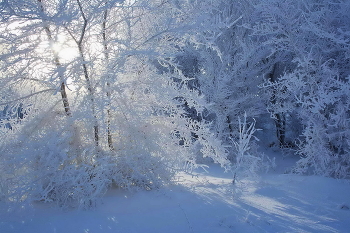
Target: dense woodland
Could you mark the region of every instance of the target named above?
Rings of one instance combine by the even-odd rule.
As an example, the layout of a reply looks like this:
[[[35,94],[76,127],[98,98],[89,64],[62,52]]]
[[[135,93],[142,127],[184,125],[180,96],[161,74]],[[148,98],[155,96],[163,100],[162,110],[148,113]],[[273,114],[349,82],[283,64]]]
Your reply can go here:
[[[155,189],[172,182],[175,174],[180,171],[190,172],[194,169],[217,163],[232,174],[233,181],[248,174],[256,174],[274,165],[274,160],[264,155],[263,150],[274,150],[300,158],[290,172],[327,176],[335,178],[350,178],[350,2],[345,0],[95,0],[2,0],[0,7],[0,200],[12,202],[35,201],[55,202],[60,206],[89,207],[112,186],[130,190]]]

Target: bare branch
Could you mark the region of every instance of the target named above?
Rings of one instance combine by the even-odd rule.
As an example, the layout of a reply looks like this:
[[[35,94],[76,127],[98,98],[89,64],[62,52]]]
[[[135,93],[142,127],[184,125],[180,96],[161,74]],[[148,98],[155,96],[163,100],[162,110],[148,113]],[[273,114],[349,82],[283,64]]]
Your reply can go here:
[[[78,43],[79,48],[82,44],[82,42],[84,38],[86,30],[87,25],[87,21],[88,22],[82,7],[80,0],[77,0],[77,1],[79,8],[80,11],[84,22],[83,26],[81,30],[81,33],[80,38],[78,42]]]
[[[47,92],[51,91],[55,91],[58,89],[51,88],[49,89],[47,89],[34,93],[28,95],[14,100],[3,103],[0,103],[0,106],[2,106],[10,104],[14,102],[16,102],[23,99],[29,98],[36,95]]]

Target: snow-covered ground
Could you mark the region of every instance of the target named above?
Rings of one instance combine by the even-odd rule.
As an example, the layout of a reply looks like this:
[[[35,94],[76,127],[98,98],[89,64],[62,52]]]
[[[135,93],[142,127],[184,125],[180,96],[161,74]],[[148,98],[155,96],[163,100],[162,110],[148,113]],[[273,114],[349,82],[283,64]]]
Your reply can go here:
[[[251,232],[350,232],[350,185],[348,181],[320,177],[270,173],[256,179],[251,178],[243,180],[233,186],[232,181],[232,174],[225,173],[218,167],[214,166],[209,169],[209,173],[199,172],[194,175],[180,174],[178,178],[178,184],[173,186],[154,191],[146,191],[132,194],[117,189],[110,191],[99,205],[95,209],[86,211],[80,210],[63,210],[51,208],[46,204],[40,203],[21,209],[10,210],[10,206],[2,204],[0,211],[0,233],[47,233],[112,232],[131,233],[135,232],[198,233]]]

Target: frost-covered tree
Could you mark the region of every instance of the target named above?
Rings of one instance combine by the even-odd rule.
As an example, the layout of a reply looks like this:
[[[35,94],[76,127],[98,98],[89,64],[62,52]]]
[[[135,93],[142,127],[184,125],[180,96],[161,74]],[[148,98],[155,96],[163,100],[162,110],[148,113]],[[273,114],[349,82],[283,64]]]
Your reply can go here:
[[[201,20],[201,24],[197,26],[197,34],[191,37],[190,43],[184,46],[179,57],[179,62],[182,72],[187,76],[193,79],[191,85],[198,89],[211,105],[205,110],[205,115],[200,117],[212,121],[212,129],[227,145],[230,152],[231,161],[235,161],[236,152],[232,141],[239,141],[239,123],[237,119],[246,113],[250,117],[254,117],[266,115],[265,104],[267,98],[265,94],[258,86],[264,82],[263,74],[269,71],[272,61],[267,59],[274,52],[271,48],[261,43],[261,38],[253,34],[250,24],[256,19],[254,13],[256,1],[241,1],[237,2],[217,1],[202,1],[197,8],[201,10],[201,15],[197,15]]]
[[[236,142],[239,137],[239,125],[236,119],[246,111],[248,116],[257,118],[257,125],[265,129],[264,137],[275,137],[280,148],[293,147],[302,157],[297,167],[298,171],[306,172],[310,167],[318,174],[344,177],[348,177],[348,120],[349,116],[347,103],[349,98],[348,83],[349,70],[347,68],[348,60],[349,37],[348,14],[349,4],[345,1],[284,1],[268,0],[266,1],[244,1],[234,2],[218,1],[202,2],[201,14],[202,24],[198,26],[198,33],[191,37],[191,43],[184,46],[180,59],[183,73],[195,80],[193,83],[211,104],[202,118],[213,120],[213,128],[220,138],[228,143],[232,137]],[[274,122],[274,127],[264,125],[270,116]],[[235,160],[236,152],[232,149],[231,160]],[[276,133],[271,133],[269,128]]]
[[[223,166],[227,166],[226,152],[221,143],[211,131],[207,122],[188,117],[186,107],[196,110],[201,115],[207,104],[198,91],[182,84],[190,81],[176,63],[177,51],[189,40],[192,28],[200,21],[193,21],[190,28],[186,19],[195,8],[190,2],[183,4],[185,10],[179,10],[178,2],[156,1],[81,1],[77,0],[59,1],[4,1],[0,7],[2,15],[1,28],[8,29],[2,35],[1,88],[12,90],[1,94],[1,106],[15,106],[20,103],[25,107],[27,116],[10,129],[1,126],[1,191],[7,200],[14,201],[33,200],[54,201],[63,206],[76,205],[84,207],[89,206],[113,184],[123,188],[136,188],[149,189],[156,188],[170,181],[176,169],[188,169],[198,166],[196,156],[209,157]],[[62,84],[68,88],[67,95],[58,98],[56,94],[62,92]],[[62,101],[69,101],[69,105],[61,106]]]
[[[346,12],[350,9],[350,4],[346,1],[281,1],[271,1],[263,2],[257,6],[258,11],[262,18],[261,22],[256,22],[253,27],[256,34],[266,37],[265,43],[288,55],[285,59],[276,64],[281,68],[275,80],[270,80],[266,86],[272,98],[268,109],[275,116],[281,115],[289,116],[286,123],[291,131],[296,130],[301,133],[301,137],[294,133],[295,138],[289,137],[300,147],[297,151],[301,156],[301,160],[297,163],[296,171],[301,172],[311,171],[317,174],[339,177],[349,177],[349,146],[348,142],[349,136],[349,69],[348,69],[350,41],[349,32],[349,17]],[[292,117],[299,120],[292,122]]]

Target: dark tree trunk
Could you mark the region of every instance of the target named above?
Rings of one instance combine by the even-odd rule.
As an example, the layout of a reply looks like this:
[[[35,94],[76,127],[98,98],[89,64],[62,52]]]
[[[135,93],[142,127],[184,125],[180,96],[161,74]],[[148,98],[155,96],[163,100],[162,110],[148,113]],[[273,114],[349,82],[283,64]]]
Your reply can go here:
[[[275,122],[276,130],[276,135],[280,147],[284,147],[286,143],[286,137],[285,139],[286,131],[286,123],[285,114],[282,112],[278,113],[273,114]],[[278,68],[279,64],[275,63],[269,76],[269,80],[274,83],[277,82],[278,76],[280,75],[278,71],[279,70]],[[274,105],[278,104],[277,93],[277,91],[275,87],[272,94],[271,101],[272,105]]]
[[[275,120],[276,129],[276,133],[279,144],[280,147],[284,147],[286,144],[285,138],[286,128],[286,124],[285,115],[282,113],[278,113],[280,114],[275,114],[276,119]]]
[[[110,83],[109,79],[110,79],[108,72],[110,72],[108,70],[106,71],[108,76],[107,79],[107,90],[106,92],[108,104],[107,102],[107,140],[109,149],[111,150],[115,149],[113,147],[113,143],[111,129],[111,98],[110,87]],[[104,49],[104,53],[106,65],[108,66],[109,60],[108,48],[107,43],[106,26],[108,13],[108,9],[106,7],[106,10],[104,11],[102,27],[102,33]],[[107,7],[107,2],[107,0],[105,3]]]

